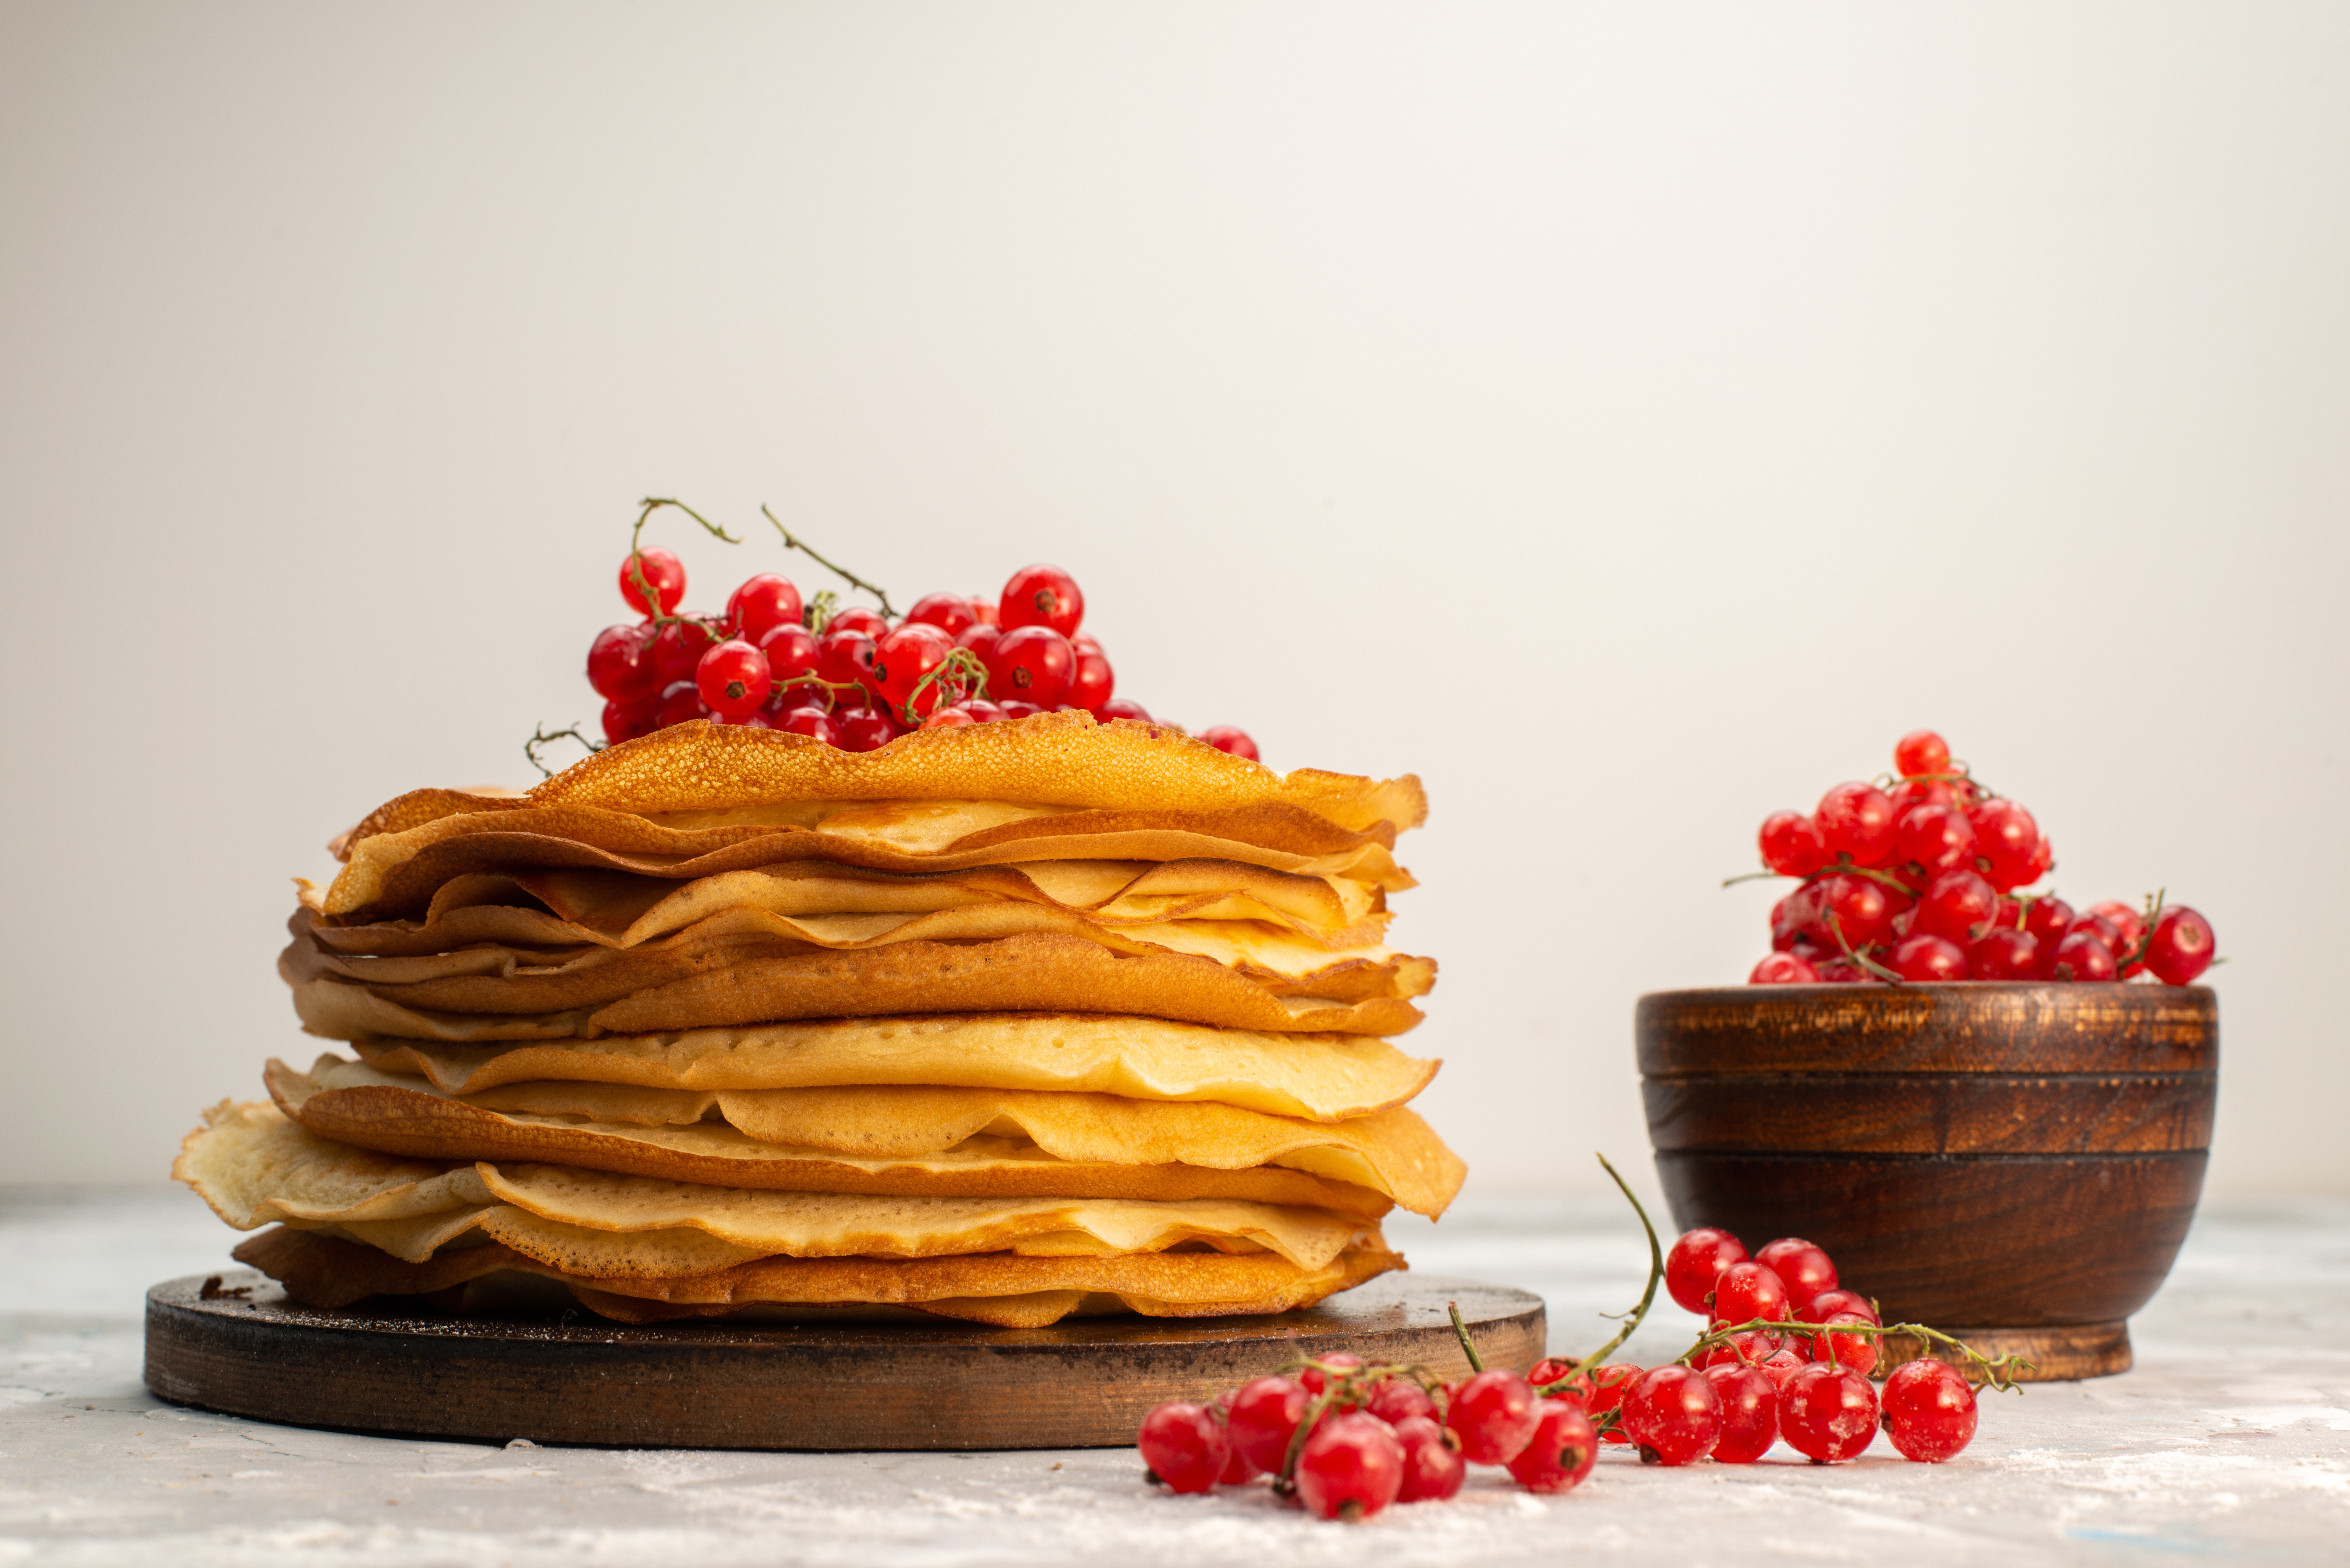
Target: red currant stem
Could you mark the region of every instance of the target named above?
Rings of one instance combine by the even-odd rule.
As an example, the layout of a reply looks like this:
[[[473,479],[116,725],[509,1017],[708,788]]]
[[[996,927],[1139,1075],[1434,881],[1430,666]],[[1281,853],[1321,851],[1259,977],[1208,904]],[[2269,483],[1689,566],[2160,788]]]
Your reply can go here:
[[[1448,1311],[1452,1327],[1470,1366],[1472,1374],[1481,1373],[1484,1370],[1483,1361],[1471,1339],[1456,1301],[1450,1301],[1448,1304]]]
[[[1726,878],[1721,882],[1721,887],[1726,888],[1738,884],[1752,880],[1780,878],[1789,875],[1766,869],[1762,871],[1746,873]]]
[[[595,741],[582,733],[576,721],[572,725],[552,732],[546,732],[542,723],[535,727],[535,735],[525,742],[524,749],[529,761],[547,778],[556,775],[541,760],[536,748],[560,739],[569,738],[581,743],[591,755],[606,748],[606,743]]]
[[[826,558],[811,546],[796,537],[775,515],[770,508],[763,502],[761,511],[776,529],[787,549],[796,549],[807,555],[852,586],[874,596],[879,602],[880,613],[888,619],[898,619],[898,614],[891,606],[886,591],[860,578]]]
[[[1897,972],[1877,962],[1866,955],[1866,951],[1856,951],[1843,934],[1838,918],[1832,909],[1827,916],[1829,927],[1846,958],[1860,966],[1866,971],[1896,986],[1904,983],[1902,977]]]
[[[1805,877],[1806,885],[1828,877],[1839,875],[1853,876],[1875,881],[1913,898],[1920,897],[1920,891],[1886,871],[1858,867],[1851,863],[1848,857],[1840,857],[1837,863]]]
[[[806,673],[773,682],[774,687],[779,690],[798,686],[811,686],[822,688],[829,694],[864,692],[867,689],[858,682],[832,682],[812,673]]]
[[[2037,1370],[2033,1364],[2012,1353],[1994,1358],[1986,1356],[1952,1335],[1919,1324],[1819,1324],[1794,1320],[1758,1317],[1739,1324],[1711,1325],[1678,1360],[1685,1364],[1711,1349],[1731,1344],[1736,1334],[1765,1330],[1800,1334],[1812,1339],[1815,1346],[1824,1336],[1834,1334],[1866,1337],[1909,1336],[1927,1344],[1946,1345],[1981,1370],[1995,1391],[2022,1390],[2012,1373]]]
[[[2116,973],[2126,972],[2131,965],[2143,961],[2152,944],[2156,920],[2164,906],[2167,891],[2167,887],[2147,897],[2144,922],[2139,940],[2127,955],[2117,960]]]
[[[1879,774],[1875,782],[1879,789],[1888,789],[1898,783],[1917,781],[1962,783],[1972,786],[1981,799],[2001,798],[1999,793],[1973,777],[1966,762],[1954,760],[1952,766],[1953,771],[1910,775]]]
[[[838,596],[829,589],[823,589],[816,592],[808,601],[804,610],[803,623],[812,635],[821,636],[837,611]]]
[[[652,514],[663,506],[676,507],[723,541],[738,545],[743,542],[677,499],[648,497],[641,502],[641,512],[633,528],[628,565],[630,575],[646,608],[649,621],[657,628],[672,622],[691,618],[702,618],[707,625],[718,625],[715,618],[695,618],[671,615],[663,610],[658,595],[653,592],[642,571],[640,547],[641,532]]]
[[[987,678],[984,665],[972,650],[958,647],[951,651],[943,661],[917,682],[905,704],[904,718],[909,724],[920,722],[914,705],[926,689],[938,685],[946,700],[941,706],[950,706],[975,696],[985,697]]]
[[[1307,1438],[1331,1406],[1339,1398],[1342,1389],[1347,1388],[1347,1381],[1341,1378],[1331,1378],[1294,1431],[1274,1484],[1275,1492],[1285,1497],[1295,1491],[1295,1473],[1297,1461]]]
[[[1644,1293],[1638,1304],[1623,1316],[1625,1320],[1619,1331],[1601,1347],[1575,1364],[1564,1377],[1535,1391],[1542,1396],[1567,1388],[1621,1345],[1636,1332],[1650,1309],[1664,1272],[1663,1251],[1656,1231],[1642,1204],[1626,1180],[1602,1153],[1595,1156],[1632,1205],[1647,1236],[1651,1257],[1650,1269]]]

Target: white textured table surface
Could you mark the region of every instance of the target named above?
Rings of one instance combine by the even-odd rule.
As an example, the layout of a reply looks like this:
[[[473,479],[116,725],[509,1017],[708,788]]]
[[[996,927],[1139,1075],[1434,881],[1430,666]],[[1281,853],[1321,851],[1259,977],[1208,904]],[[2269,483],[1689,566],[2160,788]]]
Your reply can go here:
[[[1564,1499],[1534,1499],[1482,1469],[1454,1504],[1401,1507],[1354,1530],[1305,1520],[1259,1489],[1180,1500],[1149,1490],[1131,1449],[961,1455],[803,1455],[481,1447],[281,1428],[168,1407],[146,1396],[140,1379],[142,1294],[151,1282],[223,1266],[230,1236],[187,1195],[0,1192],[0,1563],[539,1564],[1052,1564],[1495,1563],[1591,1557],[1692,1565],[1794,1559],[1827,1563],[2137,1563],[2189,1557],[2350,1562],[2350,1206],[2310,1204],[2206,1214],[2164,1293],[2134,1324],[2138,1369],[2123,1376],[1986,1399],[1979,1437],[1960,1460],[1939,1468],[1904,1462],[1881,1440],[1857,1462],[1813,1468],[1781,1449],[1758,1466],[1657,1470],[1612,1449],[1587,1485]],[[1589,1348],[1603,1312],[1637,1296],[1644,1250],[1623,1210],[1602,1205],[1470,1203],[1433,1231],[1417,1223],[1391,1231],[1422,1269],[1523,1285],[1549,1299],[1554,1349]],[[1627,1355],[1676,1353],[1694,1321],[1666,1303]]]

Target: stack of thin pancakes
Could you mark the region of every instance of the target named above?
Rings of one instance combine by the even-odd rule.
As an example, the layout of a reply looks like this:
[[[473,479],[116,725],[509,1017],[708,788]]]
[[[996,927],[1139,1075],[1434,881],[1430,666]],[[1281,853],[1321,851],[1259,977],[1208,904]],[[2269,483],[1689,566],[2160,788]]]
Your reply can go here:
[[[348,1044],[302,1069],[269,1063],[270,1103],[222,1103],[186,1140],[175,1171],[240,1230],[277,1223],[235,1252],[317,1306],[403,1294],[468,1311],[561,1295],[628,1322],[745,1312],[788,1316],[931,1314],[1024,1327],[1093,1312],[1203,1316],[1290,1310],[1403,1265],[1378,1229],[1390,1207],[1440,1213],[1466,1172],[1407,1104],[1437,1071],[1383,1039],[1415,1025],[1435,964],[1386,948],[1387,894],[1413,885],[1391,848],[1426,811],[1418,782],[1269,771],[1167,729],[1072,712],[911,734],[864,754],[788,733],[690,723],[611,748],[523,795],[430,789],[393,799],[334,844],[343,868],[324,890],[305,883],[281,966],[307,1033]]]

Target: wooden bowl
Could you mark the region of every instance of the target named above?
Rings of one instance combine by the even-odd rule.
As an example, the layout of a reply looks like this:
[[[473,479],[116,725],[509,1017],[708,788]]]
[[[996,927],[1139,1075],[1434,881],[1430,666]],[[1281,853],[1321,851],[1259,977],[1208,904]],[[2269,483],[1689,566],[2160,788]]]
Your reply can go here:
[[[2041,1379],[2104,1376],[2130,1366],[2126,1320],[2161,1284],[2190,1223],[2206,1168],[2218,1084],[2217,1003],[2210,988],[2110,983],[1737,986],[1649,994],[1638,1002],[1636,1028],[1646,1111],[1660,1178],[1679,1227],[1721,1226],[1755,1248],[1780,1236],[1804,1236],[1831,1252],[1845,1284],[1878,1301],[1888,1321],[1924,1322],[1994,1354],[2013,1350],[2036,1363]]]

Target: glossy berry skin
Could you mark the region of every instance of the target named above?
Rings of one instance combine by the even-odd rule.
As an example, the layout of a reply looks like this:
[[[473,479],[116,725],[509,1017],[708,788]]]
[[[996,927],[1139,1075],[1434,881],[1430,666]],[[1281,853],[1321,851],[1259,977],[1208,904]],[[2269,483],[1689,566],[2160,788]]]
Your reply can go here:
[[[2074,909],[2061,898],[2050,897],[2033,899],[2024,914],[2022,928],[2036,938],[2044,955],[2055,946],[2071,929],[2076,918]]]
[[[1259,1469],[1277,1474],[1284,1461],[1292,1437],[1312,1403],[1311,1397],[1298,1382],[1285,1376],[1266,1376],[1243,1385],[1232,1393],[1227,1416],[1232,1442],[1243,1458]]]
[[[1911,811],[1924,805],[1963,805],[1961,792],[1950,782],[1942,780],[1903,779],[1887,793],[1894,806],[1897,821]]]
[[[685,593],[686,574],[680,559],[668,550],[654,547],[639,550],[622,561],[618,576],[621,596],[630,607],[649,618],[656,613],[647,603],[636,582],[639,573],[658,599],[660,615],[672,614]]]
[[[1649,1369],[1625,1395],[1622,1423],[1629,1440],[1638,1448],[1643,1461],[1675,1466],[1691,1463],[1710,1453],[1721,1434],[1721,1403],[1715,1386],[1701,1372],[1678,1364]]]
[[[1811,962],[1790,952],[1773,952],[1758,962],[1750,973],[1749,984],[1807,984],[1819,982],[1819,976]]]
[[[2095,982],[2114,981],[2117,976],[2117,966],[2109,947],[2094,931],[2076,928],[2057,944],[2047,962],[2047,978],[2058,981]]]
[[[861,632],[877,641],[890,630],[888,619],[876,610],[863,606],[851,606],[837,611],[824,628],[828,633],[836,630]]]
[[[1519,1484],[1536,1493],[1555,1493],[1568,1490],[1582,1482],[1594,1468],[1599,1446],[1598,1435],[1581,1402],[1571,1398],[1546,1398],[1539,1401],[1535,1428],[1524,1448],[1506,1464],[1510,1474]]]
[[[1709,1366],[1703,1375],[1714,1388],[1720,1406],[1721,1434],[1709,1457],[1721,1463],[1743,1464],[1757,1461],[1778,1438],[1778,1383],[1764,1366],[1731,1364]]]
[[[995,643],[1002,636],[1002,629],[990,623],[982,622],[968,628],[956,637],[956,646],[971,649],[985,664]],[[997,699],[1001,701],[1001,693],[994,693]]]
[[[1682,1233],[1672,1244],[1665,1257],[1664,1282],[1672,1300],[1688,1311],[1706,1316],[1712,1309],[1707,1299],[1722,1270],[1750,1259],[1745,1246],[1735,1235],[1719,1228],[1700,1228]]]
[[[1787,1381],[1808,1364],[1793,1347],[1783,1347],[1762,1363],[1761,1369],[1771,1376],[1775,1386],[1783,1392]]]
[[[919,727],[922,729],[941,729],[972,725],[979,722],[968,711],[959,707],[941,708],[922,721]]]
[[[1789,1237],[1773,1241],[1755,1253],[1755,1262],[1768,1268],[1780,1279],[1789,1306],[1799,1311],[1825,1292],[1837,1288],[1838,1273],[1826,1251],[1805,1240]]]
[[[1782,875],[1805,877],[1827,867],[1831,858],[1818,827],[1809,815],[1783,810],[1773,814],[1763,821],[1757,838],[1764,867]]]
[[[829,629],[816,640],[816,673],[827,681],[871,687],[878,683],[873,670],[877,660],[876,645],[871,636],[851,628],[845,630]]]
[[[1823,1323],[1837,1313],[1851,1313],[1874,1324],[1880,1322],[1876,1311],[1866,1298],[1852,1291],[1841,1288],[1825,1289],[1796,1311],[1796,1316],[1805,1322]]]
[[[1218,724],[1201,732],[1200,739],[1219,750],[1251,762],[1262,762],[1259,748],[1248,732],[1234,726]],[[1148,720],[1149,714],[1139,712],[1118,715]]]
[[[602,728],[608,744],[617,744],[650,732],[656,727],[657,698],[648,697],[630,703],[607,701],[602,715]]]
[[[1230,1438],[1229,1425],[1230,1405],[1234,1390],[1225,1390],[1209,1403],[1211,1413],[1225,1427],[1229,1456],[1225,1468],[1217,1480],[1219,1485],[1243,1485],[1263,1473],[1258,1468],[1249,1463]]]
[[[725,620],[737,636],[757,646],[769,632],[781,625],[800,626],[805,612],[798,588],[789,580],[775,574],[761,574],[745,580],[729,598]]]
[[[2117,961],[2136,950],[2147,935],[2147,925],[2139,912],[2118,901],[2107,900],[2093,906],[2086,912],[2106,921],[2115,932],[2114,949]]]
[[[1435,1401],[1420,1385],[1407,1378],[1389,1378],[1378,1383],[1363,1405],[1369,1413],[1395,1426],[1407,1417],[1420,1417],[1434,1420],[1437,1411]]]
[[[1310,1395],[1318,1397],[1324,1393],[1330,1381],[1318,1367],[1308,1366],[1298,1373],[1297,1380]],[[1358,1369],[1365,1365],[1360,1356],[1349,1352],[1340,1351],[1317,1358],[1328,1366],[1348,1369]]]
[[[695,679],[702,657],[717,640],[706,625],[697,620],[681,619],[664,623],[654,636],[651,654],[660,682],[664,689],[677,681]]]
[[[2185,985],[2193,983],[2211,964],[2216,955],[2216,939],[2210,923],[2196,910],[2185,906],[2168,906],[2157,918],[2145,960],[2147,968],[2165,984]]]
[[[1094,711],[1094,717],[1100,722],[1107,722],[1115,719],[1123,719],[1149,723],[1153,722],[1150,714],[1141,704],[1128,698],[1113,697]],[[1234,752],[1234,754],[1249,755],[1250,760],[1255,760],[1253,754],[1253,742],[1249,742],[1252,753]],[[1220,746],[1221,751],[1232,748]]]
[[[1309,1436],[1301,1450],[1294,1479],[1299,1501],[1310,1511],[1324,1519],[1339,1519],[1353,1522],[1378,1513],[1396,1500],[1403,1480],[1404,1455],[1394,1433],[1384,1423],[1357,1411],[1326,1417]]]
[[[1971,977],[1966,951],[1947,938],[1919,932],[1897,942],[1885,964],[1908,982],[1943,982],[1963,981]]]
[[[1944,874],[1930,884],[1917,906],[1912,932],[1939,936],[1964,947],[1979,940],[1997,919],[1999,902],[1997,892],[1989,880],[1975,871],[1962,869]]]
[[[1716,1346],[1705,1354],[1697,1363],[1702,1370],[1718,1366],[1760,1365],[1783,1347],[1780,1334],[1771,1330],[1752,1330],[1735,1334],[1729,1343]]]
[[[2030,932],[2003,926],[1990,930],[1966,951],[1970,978],[1980,981],[2013,981],[2037,979],[2040,966],[2039,942]]]
[[[1855,948],[1882,942],[1889,937],[1896,910],[1891,891],[1871,878],[1836,874],[1820,882],[1826,914],[1834,918],[1831,932],[1840,932],[1844,941]]]
[[[771,694],[771,680],[766,657],[754,645],[737,639],[720,643],[707,650],[699,663],[695,681],[702,702],[726,722],[739,723],[765,707]]]
[[[1505,1465],[1531,1438],[1538,1417],[1537,1401],[1531,1386],[1521,1376],[1491,1367],[1466,1379],[1452,1391],[1446,1420],[1459,1441],[1464,1457],[1471,1463]]]
[[[667,685],[658,701],[654,711],[655,728],[664,728],[677,723],[709,717],[708,710],[700,696],[697,682],[691,679],[683,679]]]
[[[1555,1357],[1544,1357],[1525,1374],[1528,1382],[1541,1397],[1547,1386],[1566,1378],[1572,1371],[1573,1362]],[[1589,1380],[1586,1378],[1578,1381],[1575,1391],[1579,1398],[1589,1393]]]
[[[1049,709],[1061,701],[1075,672],[1075,655],[1064,635],[1045,626],[1025,626],[1004,631],[986,655],[989,694],[997,700],[1018,699]]]
[[[817,659],[816,639],[803,628],[795,624],[781,624],[771,628],[756,642],[768,661],[771,679],[780,686],[796,678],[816,674]],[[778,702],[816,689],[800,686],[778,692]]]
[[[1138,1449],[1152,1477],[1178,1493],[1207,1492],[1218,1483],[1232,1456],[1225,1428],[1207,1407],[1188,1402],[1172,1402],[1158,1406],[1145,1416],[1139,1433]]]
[[[1875,1368],[1879,1354],[1877,1335],[1833,1333],[1837,1324],[1872,1324],[1874,1320],[1868,1314],[1846,1311],[1830,1314],[1822,1324],[1826,1333],[1805,1337],[1807,1359],[1822,1363],[1834,1362],[1865,1376]]]
[[[1951,805],[1922,805],[1911,810],[1898,820],[1896,858],[1899,863],[1918,865],[1929,878],[1955,869],[1972,867],[1978,840],[1973,826],[1962,810]]]
[[[1866,1376],[1842,1367],[1817,1364],[1804,1367],[1789,1377],[1781,1391],[1780,1436],[1815,1463],[1835,1462],[1854,1458],[1867,1448],[1877,1430],[1878,1407],[1876,1394]]]
[[[1072,677],[1063,700],[1067,706],[1093,711],[1110,701],[1114,693],[1115,675],[1109,661],[1097,650],[1073,649],[1075,660]]]
[[[915,692],[923,679],[943,663],[953,645],[941,630],[926,623],[908,623],[878,641],[872,674],[874,686],[897,716],[920,719],[941,711],[949,694],[937,680]]]
[[[1882,1398],[1882,1425],[1896,1449],[1908,1459],[1924,1462],[1943,1462],[1964,1449],[1974,1436],[1978,1418],[1976,1396],[1965,1378],[1955,1369],[1937,1359],[1924,1358],[1897,1366],[1886,1380]]]
[[[1947,742],[1936,732],[1926,729],[1907,733],[1895,744],[1894,760],[1897,773],[1906,778],[1920,774],[1950,773],[1950,754]]]
[[[1723,1270],[1714,1284],[1714,1300],[1711,1309],[1713,1320],[1722,1324],[1737,1324],[1755,1319],[1783,1320],[1787,1314],[1789,1305],[1787,1287],[1773,1270],[1760,1262],[1749,1261],[1731,1264]]]
[[[899,731],[887,715],[869,708],[857,708],[834,715],[839,734],[836,743],[843,750],[863,753],[877,750],[896,737]]]
[[[1390,1422],[1403,1458],[1402,1476],[1396,1501],[1404,1503],[1449,1500],[1459,1492],[1466,1476],[1467,1464],[1445,1429],[1431,1417],[1411,1414]]]
[[[2000,891],[2027,885],[2042,873],[2035,862],[2041,841],[2038,827],[2030,813],[2012,800],[1996,799],[1971,806],[1968,815],[1977,837],[1978,860],[1987,878]]]
[[[1076,635],[1084,616],[1084,597],[1074,580],[1057,567],[1040,564],[1020,569],[1006,582],[999,602],[998,621],[1006,633],[1019,628],[1040,626],[1052,629],[1065,639]]]
[[[650,626],[624,624],[606,628],[593,641],[587,659],[587,676],[593,691],[610,701],[629,705],[657,696],[660,687],[657,670],[650,655],[654,634]]]
[[[941,593],[934,593],[918,600],[906,615],[906,622],[932,625],[945,632],[950,639],[955,639],[981,622],[970,598]]]
[[[1891,800],[1882,792],[1865,783],[1850,782],[1835,786],[1824,795],[1814,815],[1829,855],[1847,855],[1856,865],[1877,868],[1891,861],[1896,846],[1896,825]]]
[[[831,715],[826,711],[810,708],[795,708],[784,711],[772,722],[771,727],[779,731],[806,735],[828,745],[839,746],[839,732]]]
[[[980,698],[970,698],[956,705],[972,715],[974,722],[983,723],[995,722],[1004,717],[1003,711],[994,703]]]
[[[1586,1409],[1596,1422],[1609,1411],[1620,1411],[1622,1401],[1629,1388],[1647,1370],[1633,1364],[1607,1364],[1592,1374],[1592,1390],[1585,1401]],[[1602,1441],[1621,1444],[1630,1441],[1621,1430],[1620,1422],[1617,1427],[1601,1431]]]
[[[1026,718],[1045,711],[1035,702],[1006,698],[998,700],[1001,716],[1004,720],[1017,720]]]

